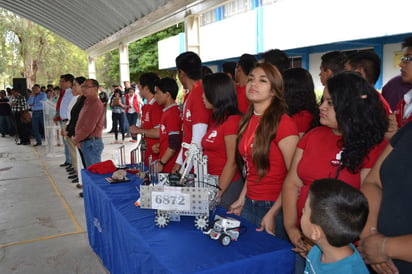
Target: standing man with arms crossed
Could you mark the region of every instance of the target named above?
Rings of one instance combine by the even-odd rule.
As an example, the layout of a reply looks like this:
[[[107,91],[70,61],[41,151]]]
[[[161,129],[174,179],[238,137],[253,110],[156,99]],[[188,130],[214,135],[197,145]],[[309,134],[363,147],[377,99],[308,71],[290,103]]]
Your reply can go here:
[[[83,93],[86,98],[82,109],[81,109],[77,123],[75,127],[75,134],[74,143],[81,151],[84,161],[86,170],[90,165],[101,162],[101,156],[104,146],[102,140],[102,134],[104,123],[104,108],[103,104],[98,97],[98,93],[99,85],[97,81],[93,79],[88,79],[82,87]],[[79,193],[80,197],[83,197],[83,192]]]

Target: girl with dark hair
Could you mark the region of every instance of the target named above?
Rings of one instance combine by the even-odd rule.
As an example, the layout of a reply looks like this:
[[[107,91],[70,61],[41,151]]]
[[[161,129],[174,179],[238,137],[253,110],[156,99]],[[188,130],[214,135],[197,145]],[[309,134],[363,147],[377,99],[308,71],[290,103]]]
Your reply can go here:
[[[212,109],[212,122],[202,140],[201,144],[204,153],[208,158],[208,173],[214,175],[219,175],[219,189],[220,205],[228,210],[230,206],[238,197],[243,187],[243,181],[236,165],[235,157],[237,133],[241,114],[238,109],[237,96],[235,86],[229,76],[223,73],[216,73],[205,76],[202,81],[204,92],[203,99],[206,109]]]
[[[118,144],[118,124],[120,124],[120,129],[122,136],[122,144],[124,144],[125,134],[123,122],[124,121],[123,116],[125,112],[125,100],[123,96],[122,98],[121,90],[119,89],[115,89],[113,97],[112,97],[110,105],[112,110],[112,119],[115,136],[115,141],[112,142],[112,144]]]
[[[388,126],[387,116],[377,92],[360,75],[350,72],[343,72],[328,79],[323,95],[323,102],[320,107],[320,122],[322,126],[313,129],[303,136],[299,143],[294,156],[293,161],[282,191],[282,206],[284,217],[284,225],[290,240],[294,246],[297,253],[304,254],[311,248],[303,241],[303,235],[298,227],[299,221],[308,193],[309,187],[314,180],[325,178],[334,178],[339,179],[359,189],[361,184],[382,151],[388,143],[384,136]],[[299,258],[296,265],[303,260]]]
[[[317,116],[318,105],[317,105],[312,76],[308,71],[302,68],[293,68],[285,71],[283,75],[285,98],[286,103],[288,107],[287,113],[290,115],[295,122],[299,132],[300,137],[311,128],[313,119]]]
[[[281,205],[281,198],[280,194],[284,180],[288,170],[299,139],[297,128],[291,117],[286,114],[287,107],[283,96],[283,82],[281,74],[276,68],[269,64],[262,63],[257,65],[249,74],[246,90],[247,99],[252,103],[240,122],[238,137],[238,157],[243,159],[246,179],[243,189],[238,199],[230,206],[230,212],[241,216],[257,226],[260,231],[264,230],[268,233],[275,234],[275,216],[279,213]]]

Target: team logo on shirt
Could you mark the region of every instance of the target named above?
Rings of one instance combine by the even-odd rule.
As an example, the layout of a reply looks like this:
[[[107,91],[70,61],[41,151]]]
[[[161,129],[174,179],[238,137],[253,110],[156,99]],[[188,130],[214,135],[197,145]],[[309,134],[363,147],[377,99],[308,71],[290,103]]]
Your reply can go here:
[[[187,110],[185,114],[185,119],[189,121],[191,121],[191,114],[190,110]]]
[[[162,134],[166,134],[166,130],[165,125],[161,124],[160,127]]]
[[[217,136],[217,131],[215,130],[213,130],[209,135],[206,140],[207,141],[212,143],[214,142],[214,138]]]
[[[331,164],[334,166],[340,166],[341,164],[341,156],[343,152],[343,150],[340,151],[340,152],[336,154],[335,159],[333,159],[331,160]]]

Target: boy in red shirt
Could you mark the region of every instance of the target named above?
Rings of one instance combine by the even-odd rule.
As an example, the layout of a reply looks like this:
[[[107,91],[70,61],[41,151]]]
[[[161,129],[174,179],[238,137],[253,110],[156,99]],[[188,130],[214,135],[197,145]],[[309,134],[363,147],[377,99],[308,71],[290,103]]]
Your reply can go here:
[[[257,63],[257,59],[253,55],[247,54],[243,54],[240,58],[237,65],[236,70],[236,80],[238,83],[236,89],[238,100],[238,107],[241,113],[246,113],[248,109],[250,103],[246,96],[246,86],[248,79],[248,75],[251,70],[255,67]]]
[[[155,81],[160,79],[156,74],[152,73],[145,73],[140,76],[139,81],[139,91],[141,96],[147,100],[146,104],[142,108],[141,124],[141,128],[134,126],[130,126],[129,130],[132,135],[140,134],[144,134],[147,148],[146,149],[144,162],[146,166],[149,166],[149,157],[152,156],[152,161],[157,160],[159,155],[153,152],[153,146],[160,142],[159,137],[159,133],[160,121],[162,113],[162,108],[156,101],[154,97],[155,91]]]
[[[171,173],[178,155],[177,151],[179,151],[181,144],[181,134],[182,122],[179,108],[175,102],[178,91],[178,87],[176,82],[173,78],[166,77],[155,82],[156,87],[155,90],[155,98],[158,104],[163,107],[163,112],[160,124],[160,144],[158,148],[154,148],[154,152],[158,152],[159,156],[158,167],[158,172],[164,172]]]
[[[201,141],[207,130],[211,115],[211,110],[206,109],[203,103],[203,89],[201,80],[202,70],[202,65],[200,57],[193,52],[186,52],[179,55],[176,59],[176,64],[179,79],[183,86],[183,88],[189,90],[189,92],[186,96],[183,108],[183,135],[182,142],[189,144],[197,144],[201,149]],[[179,153],[178,158],[172,172],[183,171],[182,165],[185,159],[184,153],[184,149],[182,148]]]

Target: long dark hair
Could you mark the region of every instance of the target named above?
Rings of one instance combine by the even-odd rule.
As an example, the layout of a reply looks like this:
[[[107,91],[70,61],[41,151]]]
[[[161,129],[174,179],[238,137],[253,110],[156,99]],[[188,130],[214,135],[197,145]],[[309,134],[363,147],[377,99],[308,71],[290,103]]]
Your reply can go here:
[[[306,70],[302,68],[293,68],[286,70],[283,74],[285,100],[288,106],[287,112],[291,116],[301,111],[306,110],[314,115],[318,108],[316,100],[316,96],[314,92],[314,85],[312,77],[310,73]]]
[[[382,103],[376,90],[364,79],[357,73],[348,72],[343,72],[332,77],[327,80],[327,87],[333,102],[335,112],[339,130],[342,134],[341,144],[337,144],[344,149],[341,158],[341,163],[338,172],[346,167],[351,173],[357,173],[362,168],[361,164],[367,156],[372,148],[380,143],[384,140],[384,135],[388,128],[388,121],[386,113]]]
[[[206,75],[202,81],[202,85],[204,90],[204,94],[206,98],[213,106],[212,120],[218,125],[222,124],[230,116],[236,114],[240,114],[238,107],[237,95],[236,90],[232,81],[229,76],[223,73],[213,73],[215,74]]]
[[[254,137],[252,157],[252,161],[258,171],[259,180],[269,171],[270,167],[269,158],[271,143],[274,138],[275,138],[279,123],[282,115],[286,113],[287,106],[284,97],[283,80],[278,68],[266,63],[260,63],[250,72],[252,72],[257,68],[261,68],[265,73],[271,85],[271,90],[273,93],[272,102],[262,115]],[[254,111],[253,103],[248,109],[248,110],[242,118],[239,125],[238,139],[238,143],[247,127]],[[241,157],[237,150],[237,158],[238,164]]]

